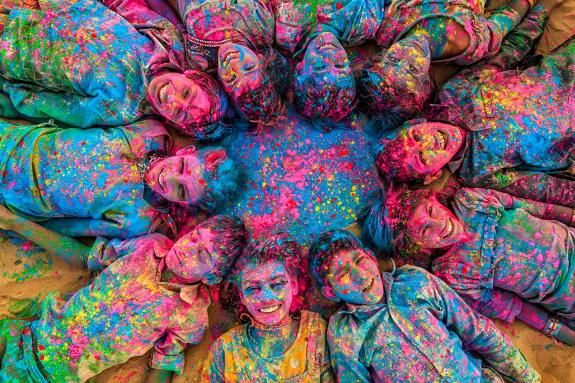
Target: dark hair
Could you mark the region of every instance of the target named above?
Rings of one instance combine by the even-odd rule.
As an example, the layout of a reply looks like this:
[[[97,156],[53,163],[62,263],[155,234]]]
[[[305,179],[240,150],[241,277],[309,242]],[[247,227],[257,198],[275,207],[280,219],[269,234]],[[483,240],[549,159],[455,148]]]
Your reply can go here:
[[[361,249],[373,255],[371,251],[364,246],[358,238],[348,231],[344,230],[331,230],[321,234],[319,237],[314,240],[310,247],[308,258],[310,274],[314,277],[320,287],[329,286],[326,278],[331,257],[336,253],[342,250],[350,250]]]
[[[378,122],[382,133],[396,128],[406,120],[413,117],[424,109],[424,104],[430,97],[434,88],[430,72],[428,79],[423,85],[423,89],[417,89],[413,91],[400,89],[395,86],[394,81],[384,67],[376,62],[381,60],[384,55],[379,55],[367,68],[363,70],[358,82],[359,96],[362,101],[363,106]]]
[[[244,320],[244,316],[247,311],[241,302],[239,288],[241,281],[241,274],[248,265],[262,265],[271,262],[278,262],[285,265],[287,271],[292,278],[299,281],[302,274],[302,247],[286,233],[281,232],[273,235],[263,242],[255,240],[251,242],[237,259],[224,284],[220,295],[222,306],[228,311],[236,315],[240,320]],[[291,309],[298,309],[304,304],[294,297],[294,302]],[[303,294],[299,293],[300,301]],[[306,285],[299,285],[302,288]]]
[[[224,161],[217,166],[213,171],[204,170],[204,179],[206,183],[205,191],[202,197],[198,202],[198,207],[202,210],[208,212],[213,212],[225,205],[229,201],[233,200],[240,190],[244,174],[241,168],[231,158],[227,157]],[[213,150],[213,147],[205,147],[200,149],[198,154],[205,151]]]
[[[372,194],[369,202],[358,215],[358,221],[362,228],[362,238],[379,253],[387,257],[398,256],[415,256],[420,249],[406,234],[406,227],[408,219],[414,207],[418,205],[422,199],[429,197],[434,193],[427,189],[419,189],[415,190],[409,189],[405,186],[396,186],[388,183],[387,190],[381,190]]]
[[[295,108],[305,117],[314,119],[323,118],[336,122],[338,122],[348,117],[356,106],[356,87],[355,80],[352,75],[349,81],[334,83],[327,83],[314,75],[304,75],[298,72],[295,78],[294,90],[295,94]]]
[[[206,276],[208,281],[219,281],[228,273],[236,259],[243,250],[248,242],[249,236],[247,230],[241,220],[237,216],[217,215],[207,219],[194,227],[194,231],[201,228],[209,229],[213,233],[215,238],[214,249],[217,253],[216,261],[216,265],[212,272]]]

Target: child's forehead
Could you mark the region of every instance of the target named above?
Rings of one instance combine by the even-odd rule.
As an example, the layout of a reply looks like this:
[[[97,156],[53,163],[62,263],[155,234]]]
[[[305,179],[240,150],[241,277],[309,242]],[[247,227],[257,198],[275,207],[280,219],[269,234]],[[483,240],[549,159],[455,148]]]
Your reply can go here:
[[[328,266],[328,270],[333,270],[342,266],[349,263],[351,260],[356,258],[362,255],[366,254],[365,250],[360,248],[350,248],[346,249],[342,249],[337,251],[333,253],[329,261]]]
[[[284,264],[278,261],[272,261],[261,263],[251,262],[245,266],[240,275],[240,279],[242,283],[254,283],[276,279],[288,276],[287,269]]]

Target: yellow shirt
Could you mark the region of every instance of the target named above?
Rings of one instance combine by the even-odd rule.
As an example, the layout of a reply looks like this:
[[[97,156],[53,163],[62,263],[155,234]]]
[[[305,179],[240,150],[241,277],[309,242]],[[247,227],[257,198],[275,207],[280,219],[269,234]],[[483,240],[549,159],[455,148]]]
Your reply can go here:
[[[324,376],[323,381],[332,376],[326,341],[326,323],[318,313],[302,311],[298,334],[292,346],[282,355],[275,357],[265,358],[258,356],[250,344],[247,335],[248,325],[237,326],[223,335],[215,341],[204,364],[201,382],[212,383],[220,382],[231,383],[264,382],[315,383],[322,381],[322,372]]]

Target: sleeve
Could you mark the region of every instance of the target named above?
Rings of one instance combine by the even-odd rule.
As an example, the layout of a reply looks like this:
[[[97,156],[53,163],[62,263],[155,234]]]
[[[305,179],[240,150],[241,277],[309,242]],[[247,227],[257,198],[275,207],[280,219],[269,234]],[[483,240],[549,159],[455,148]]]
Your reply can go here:
[[[512,183],[502,188],[497,189],[501,191],[519,197],[568,207],[575,208],[575,180],[557,177],[556,176],[542,173],[523,172],[517,171],[512,174]]]
[[[210,303],[209,293],[206,287],[199,286],[196,299],[192,304],[182,301],[180,306],[171,315],[173,324],[155,344],[150,363],[151,368],[172,371],[181,376],[184,368],[184,350],[188,344],[198,344],[202,339],[208,324],[208,318],[207,309]]]
[[[224,347],[223,342],[221,337],[213,343],[205,360],[204,360],[200,383],[225,383],[224,366]]]
[[[492,57],[481,61],[476,64],[464,69],[452,79],[463,82],[476,82],[477,78],[488,77],[494,72],[498,72],[516,68],[517,66],[530,51],[538,37],[542,34],[548,15],[544,7],[536,5],[516,28],[511,31],[503,40],[499,52]],[[490,19],[492,27],[499,24],[503,21],[504,14],[495,13]],[[494,29],[493,33],[503,33],[503,31],[495,31]]]
[[[160,234],[152,234],[150,235],[125,240],[117,239],[110,239],[102,237],[98,237],[90,249],[87,259],[87,265],[90,270],[102,270],[118,259],[138,251],[144,251],[145,247],[151,247],[159,245],[169,249],[170,247],[168,238]]]
[[[118,220],[112,219],[109,220],[105,219],[79,218],[68,217],[64,218],[55,218],[41,223],[44,227],[64,235],[72,237],[78,237],[87,236],[91,237],[102,236],[113,238],[127,238],[142,235],[147,233],[147,229],[150,225],[137,229],[134,227],[126,227],[126,224],[130,225],[131,219],[124,220],[125,215],[120,215]]]
[[[432,307],[437,308],[436,316],[444,322],[446,326],[460,337],[466,349],[476,353],[491,366],[499,372],[503,374],[512,382],[541,382],[540,376],[528,363],[517,347],[497,328],[493,322],[481,315],[474,312],[463,300],[459,295],[437,277],[429,274],[429,282],[432,286],[435,293],[430,298]]]
[[[331,362],[336,378],[336,382],[347,383],[371,383],[371,376],[367,366],[361,363],[358,356],[354,352],[354,345],[362,340],[358,339],[354,335],[341,319],[342,318],[333,316],[330,320],[328,328],[327,337],[329,346]]]
[[[458,293],[473,309],[486,316],[493,319],[499,319],[509,323],[512,323],[521,310],[523,300],[516,295],[510,292],[496,288],[492,289],[485,287],[480,280],[463,275],[447,272],[448,267],[442,263],[440,269],[434,266],[433,273]]]
[[[531,215],[544,220],[555,220],[570,225],[573,218],[573,209],[569,207],[517,197],[495,190],[494,189],[464,189],[456,194],[458,200],[461,201],[461,197],[464,193],[469,207],[469,201],[473,201],[471,207],[474,203],[476,209],[486,211],[495,208],[502,208],[506,210],[518,209],[522,209]]]

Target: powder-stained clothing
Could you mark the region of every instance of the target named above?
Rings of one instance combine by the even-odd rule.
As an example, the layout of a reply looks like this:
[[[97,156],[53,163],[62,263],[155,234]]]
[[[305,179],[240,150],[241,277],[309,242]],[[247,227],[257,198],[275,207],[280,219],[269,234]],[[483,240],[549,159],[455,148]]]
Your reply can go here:
[[[116,126],[132,123],[149,111],[145,88],[150,69],[157,59],[154,44],[120,16],[101,4],[91,0],[40,0],[40,10],[21,8],[11,8],[0,39],[0,115],[7,118],[54,119],[71,126],[83,128],[99,125]]]
[[[205,383],[221,383],[292,382],[305,383],[334,382],[330,364],[326,340],[326,323],[318,313],[302,311],[298,334],[292,346],[280,356],[267,358],[259,356],[250,343],[250,326],[246,325],[237,326],[224,334],[214,342],[204,363],[201,381]]]
[[[383,273],[385,296],[379,304],[344,307],[331,317],[328,328],[328,340],[332,362],[338,381],[348,383],[421,382],[482,382],[482,365],[484,361],[513,382],[540,382],[540,376],[527,362],[511,340],[498,330],[492,321],[475,312],[451,289],[439,279],[422,269],[412,266],[404,266],[393,274]]]
[[[276,19],[276,44],[281,47],[293,53],[297,53],[306,48],[309,41],[322,32],[332,32],[344,46],[355,46],[374,39],[379,27],[383,21],[385,0],[344,0],[342,1],[331,1],[323,2],[317,6],[317,11],[313,13],[308,3],[297,4],[290,2],[279,4]]]
[[[473,64],[483,58],[491,56],[498,52],[504,37],[521,22],[521,16],[509,6],[503,6],[494,11],[488,18],[483,16],[484,12],[484,0],[393,0],[386,9],[383,22],[377,32],[376,43],[383,48],[387,49],[395,42],[406,36],[419,23],[433,19],[447,18],[462,26],[469,36],[469,44],[466,50],[459,55],[438,61],[448,61],[463,65]],[[429,31],[432,39],[439,38],[449,33],[447,24],[435,23],[438,31]]]
[[[46,226],[56,231],[73,236],[102,236],[126,238],[146,234],[150,230],[156,211],[144,198],[144,183],[137,166],[148,152],[167,148],[169,136],[162,124],[155,120],[146,120],[121,128],[63,129],[51,124],[29,125],[16,125],[0,121],[0,202],[12,211],[33,221],[44,221]]]
[[[217,68],[217,52],[219,47],[227,42],[234,42],[246,45],[251,49],[255,49],[272,45],[274,41],[275,20],[274,16],[275,2],[267,0],[178,0],[178,10],[187,30],[187,51],[189,62],[195,69],[204,70]]]
[[[487,316],[511,322],[521,310],[523,300],[539,305],[551,312],[571,320],[575,319],[575,229],[553,219],[553,205],[513,197],[505,193],[487,189],[469,189],[463,188],[455,194],[453,205],[456,214],[463,224],[466,232],[470,234],[469,240],[454,247],[433,262],[433,272],[445,281],[471,304],[477,310]]]
[[[551,173],[572,168],[575,134],[575,38],[570,39],[565,45],[541,59],[539,63],[524,70],[516,68],[532,47],[534,40],[541,35],[547,15],[542,7],[536,6],[516,30],[510,33],[503,45],[499,54],[464,70],[448,81],[438,93],[438,105],[430,118],[440,119],[460,126],[468,131],[465,150],[460,161],[450,164],[451,169],[465,186],[485,187],[506,191],[515,195],[547,202],[575,206],[575,183],[552,177]],[[544,172],[548,174],[533,174],[533,172]]]
[[[93,267],[112,263],[100,273],[93,283],[77,292],[66,302],[51,294],[42,304],[40,318],[32,322],[10,338],[15,342],[21,341],[22,362],[14,366],[3,362],[0,376],[9,377],[3,381],[14,382],[27,381],[18,374],[23,364],[28,371],[39,370],[46,381],[68,383],[83,382],[108,368],[125,362],[130,358],[142,355],[153,348],[150,367],[182,373],[183,369],[185,345],[200,343],[208,321],[207,310],[210,300],[207,288],[201,284],[188,285],[164,282],[162,274],[166,269],[164,258],[173,244],[168,238],[159,234],[128,240],[99,241],[93,246],[87,262]],[[8,344],[8,348],[15,348],[14,344]]]

